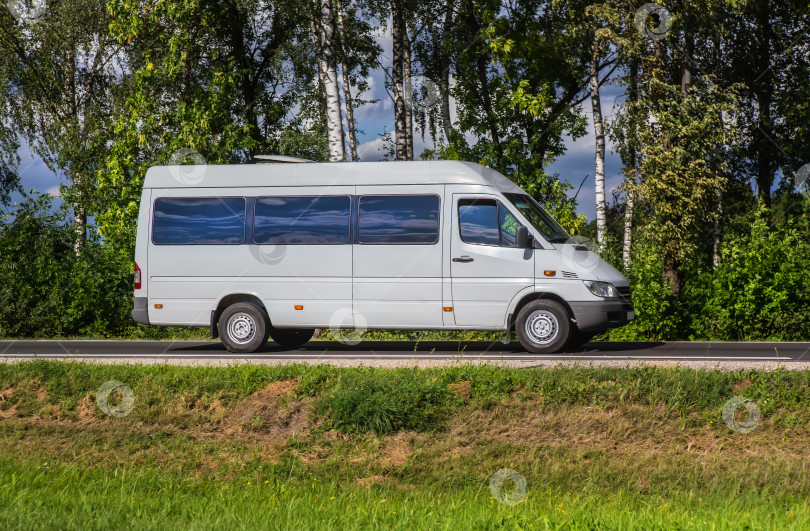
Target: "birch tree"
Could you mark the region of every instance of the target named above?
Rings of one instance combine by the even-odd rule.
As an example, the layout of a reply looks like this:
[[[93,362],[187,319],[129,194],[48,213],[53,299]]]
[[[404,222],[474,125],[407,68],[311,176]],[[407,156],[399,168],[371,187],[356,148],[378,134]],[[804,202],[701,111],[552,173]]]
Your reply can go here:
[[[354,116],[354,107],[351,89],[347,44],[347,36],[344,21],[344,12],[342,0],[335,0],[336,4],[337,20],[337,25],[341,50],[341,66],[346,114],[348,130],[350,152],[352,161],[358,161],[357,144]]]
[[[589,68],[589,87],[590,91],[595,142],[595,185],[596,207],[597,242],[600,249],[604,248],[606,241],[606,226],[605,173],[605,137],[601,107],[599,73],[599,53],[594,43]]]
[[[391,4],[392,22],[392,63],[391,80],[394,99],[395,125],[395,140],[396,160],[408,160],[408,132],[407,109],[404,90],[405,75],[404,70],[405,56],[403,31],[405,31],[403,0],[392,0]]]
[[[16,20],[7,15],[0,20],[0,66],[3,70],[2,76],[13,89],[7,93],[6,105],[10,120],[32,149],[54,173],[62,173],[67,181],[62,197],[73,204],[75,235],[75,251],[79,252],[86,237],[87,213],[94,185],[92,177],[106,145],[112,102],[112,88],[116,82],[112,64],[121,49],[108,32],[110,18],[104,4],[77,0],[67,0],[49,6],[36,20]]]
[[[337,75],[336,59],[334,51],[335,41],[335,21],[332,0],[313,0],[317,15],[316,32],[316,48],[319,73],[321,77],[326,101],[326,122],[330,161],[341,161],[345,159],[345,150],[342,117],[340,105],[340,96]]]

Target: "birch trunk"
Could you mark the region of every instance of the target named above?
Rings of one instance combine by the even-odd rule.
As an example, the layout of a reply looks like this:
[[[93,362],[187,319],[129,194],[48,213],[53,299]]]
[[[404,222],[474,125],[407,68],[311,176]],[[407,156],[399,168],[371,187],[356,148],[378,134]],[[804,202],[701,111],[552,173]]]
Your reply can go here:
[[[409,37],[407,31],[407,26],[403,20],[401,32],[403,44],[403,63],[404,85],[406,88],[405,98],[406,108],[405,112],[406,126],[406,152],[407,160],[414,160],[413,141],[413,88],[411,73],[411,46]]]
[[[404,60],[402,31],[404,26],[401,0],[392,0],[392,32],[393,42],[392,73],[391,77],[392,81],[394,96],[395,124],[395,140],[396,160],[407,160],[407,131],[406,109],[403,86]]]
[[[323,79],[326,102],[326,120],[329,156],[330,161],[341,161],[345,159],[344,141],[339,89],[334,51],[334,41],[335,25],[331,0],[320,0],[320,33],[319,31],[321,53],[319,60],[319,69],[323,69]]]
[[[598,56],[595,49],[591,55],[590,68],[590,86],[595,142],[595,182],[596,204],[597,242],[601,252],[606,244],[606,223],[605,178],[605,137],[603,125],[598,74]]]
[[[442,99],[441,106],[442,124],[446,139],[449,143],[452,131],[452,125],[450,111],[449,76],[450,65],[449,50],[446,49],[449,43],[451,34],[453,7],[453,2],[448,0],[447,4],[442,32],[442,45],[443,49],[441,54],[442,66],[442,71],[440,79],[441,87],[441,95]]]
[[[720,251],[722,240],[722,227],[721,220],[723,209],[722,192],[719,188],[716,192],[717,204],[717,208],[715,213],[714,224],[713,258],[713,269],[716,269],[720,263]]]
[[[344,25],[344,17],[342,1],[336,0],[337,17],[339,37],[341,47],[342,57],[341,65],[344,93],[344,99],[346,110],[346,114],[348,129],[350,153],[352,161],[358,161],[356,132],[353,114],[353,101],[351,93],[351,87],[348,68],[347,69],[348,58]]]
[[[624,265],[626,270],[630,270],[632,257],[632,231],[633,215],[635,196],[635,185],[638,181],[637,159],[635,147],[636,137],[636,132],[635,119],[631,119],[630,123],[629,140],[630,146],[628,158],[628,166],[632,169],[632,173],[629,177],[630,181],[626,194],[624,225],[623,250],[622,256]],[[632,60],[630,67],[630,83],[628,96],[632,106],[631,111],[633,113],[637,112],[635,106],[638,100],[638,87],[637,83],[638,73],[638,60]]]

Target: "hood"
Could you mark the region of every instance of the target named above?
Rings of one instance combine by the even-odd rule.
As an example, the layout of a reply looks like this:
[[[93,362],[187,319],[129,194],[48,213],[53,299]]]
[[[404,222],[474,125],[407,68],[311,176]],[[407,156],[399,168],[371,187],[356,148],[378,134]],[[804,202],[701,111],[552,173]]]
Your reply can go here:
[[[609,282],[618,287],[620,286],[624,287],[629,286],[627,279],[616,269],[597,254],[589,250],[583,250],[586,246],[571,244],[554,244],[555,249],[559,251],[562,256],[562,260],[565,268],[569,271],[575,272],[580,279],[585,280],[595,280]]]

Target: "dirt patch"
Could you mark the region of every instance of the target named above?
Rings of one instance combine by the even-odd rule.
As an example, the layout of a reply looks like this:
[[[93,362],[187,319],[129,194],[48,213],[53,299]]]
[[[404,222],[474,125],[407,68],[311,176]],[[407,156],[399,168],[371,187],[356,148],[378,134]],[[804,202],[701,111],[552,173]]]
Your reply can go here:
[[[367,488],[367,489],[376,484],[378,485],[386,482],[386,477],[379,475],[373,475],[366,478],[357,478],[356,483],[360,486]]]
[[[79,423],[91,423],[95,418],[95,412],[97,405],[93,398],[93,394],[88,394],[78,403],[77,407],[78,419]]]
[[[470,397],[471,393],[471,381],[467,380],[466,380],[452,384],[448,384],[448,387],[451,392],[455,394],[466,398]]]
[[[744,394],[752,385],[752,383],[749,379],[745,379],[737,382],[733,385],[732,389],[735,395],[740,396]]]
[[[447,443],[442,452],[450,460],[468,455],[470,446],[486,440],[508,443],[518,447],[560,447],[574,453],[598,450],[632,459],[639,455],[655,455],[680,448],[684,452],[706,456],[719,454],[757,456],[779,455],[799,458],[810,452],[810,438],[807,433],[794,433],[790,438],[778,437],[773,434],[774,426],[765,418],[753,436],[741,437],[728,429],[715,429],[713,421],[705,426],[685,428],[679,418],[659,407],[627,406],[610,408],[591,406],[544,407],[538,401],[525,402],[507,402],[485,411],[469,407],[459,411],[450,422],[446,436],[437,440],[436,444]]]
[[[276,381],[237,404],[235,408],[223,418],[221,425],[225,434],[230,435],[240,432],[251,432],[277,438],[285,438],[294,434],[302,434],[309,430],[311,423],[310,416],[313,399],[309,397],[295,400],[295,391],[298,385],[298,380]]]
[[[381,449],[377,459],[379,464],[385,466],[401,467],[405,465],[409,456],[414,452],[410,440],[412,435],[404,432],[400,432],[395,434],[388,436],[383,439]]]
[[[17,389],[13,387],[0,391],[0,393],[0,419],[6,419],[14,417],[17,413],[17,409],[16,405],[9,406],[8,408],[8,404],[2,404],[9,398],[14,395]],[[6,408],[1,407],[3,405],[7,406]]]

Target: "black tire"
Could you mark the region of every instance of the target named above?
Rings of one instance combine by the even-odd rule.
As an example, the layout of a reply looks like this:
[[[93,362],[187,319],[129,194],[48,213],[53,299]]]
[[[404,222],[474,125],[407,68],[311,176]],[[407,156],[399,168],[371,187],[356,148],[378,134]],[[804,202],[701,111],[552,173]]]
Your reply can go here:
[[[573,349],[580,348],[586,344],[591,341],[596,334],[596,332],[582,332],[572,327],[568,343],[567,342],[566,348]]]
[[[253,352],[264,346],[267,341],[269,326],[269,319],[264,309],[254,303],[240,302],[228,306],[221,314],[218,323],[218,329],[221,341],[230,352],[248,353]]]
[[[270,337],[278,344],[283,347],[291,349],[299,348],[308,342],[313,336],[315,332],[315,329],[304,329],[286,328],[288,329],[270,328]]]
[[[528,352],[540,354],[557,352],[563,349],[568,341],[571,325],[568,314],[564,307],[555,301],[546,299],[541,299],[529,303],[520,310],[516,320],[515,327],[520,343]]]

